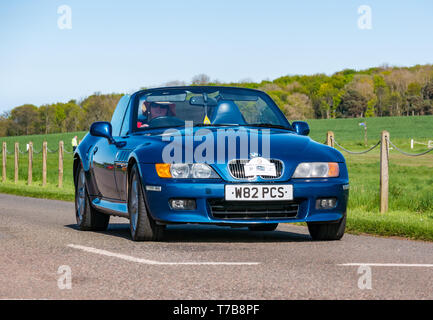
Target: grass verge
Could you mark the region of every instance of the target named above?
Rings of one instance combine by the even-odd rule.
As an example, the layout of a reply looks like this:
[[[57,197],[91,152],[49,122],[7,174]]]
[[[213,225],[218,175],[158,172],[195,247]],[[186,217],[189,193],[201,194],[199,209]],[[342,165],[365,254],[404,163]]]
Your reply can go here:
[[[410,239],[419,240],[433,241],[433,212],[428,214],[423,214],[407,211],[390,211],[384,214],[380,214],[379,212],[368,212],[358,209],[349,210],[346,231],[350,233],[364,233],[383,236],[396,236]]]
[[[45,186],[38,182],[36,182],[29,186],[24,181],[19,181],[18,183],[8,182],[4,182],[0,183],[0,193],[12,194],[14,195],[30,197],[46,199],[58,200],[69,201],[74,201],[74,192],[71,187],[59,188],[56,185],[48,184]]]

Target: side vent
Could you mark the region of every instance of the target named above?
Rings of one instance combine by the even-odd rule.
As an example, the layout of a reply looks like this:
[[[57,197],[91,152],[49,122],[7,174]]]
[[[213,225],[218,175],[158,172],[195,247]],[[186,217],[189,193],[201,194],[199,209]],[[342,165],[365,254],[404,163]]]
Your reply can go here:
[[[128,155],[129,157],[130,151],[128,150],[122,150],[118,151],[118,152],[116,156],[116,162],[126,162],[128,159]]]

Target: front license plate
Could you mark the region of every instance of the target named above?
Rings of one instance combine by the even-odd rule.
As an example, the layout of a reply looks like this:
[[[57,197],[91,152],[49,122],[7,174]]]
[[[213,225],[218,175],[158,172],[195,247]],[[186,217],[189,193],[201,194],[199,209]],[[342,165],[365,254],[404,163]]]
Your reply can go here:
[[[288,200],[293,200],[293,185],[225,185],[225,200],[230,201],[265,201]]]

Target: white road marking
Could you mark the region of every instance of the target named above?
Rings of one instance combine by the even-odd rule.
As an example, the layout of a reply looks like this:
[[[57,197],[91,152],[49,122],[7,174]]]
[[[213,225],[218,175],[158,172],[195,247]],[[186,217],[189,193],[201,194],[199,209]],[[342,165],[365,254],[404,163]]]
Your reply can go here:
[[[368,266],[387,267],[425,267],[429,268],[433,267],[433,264],[407,264],[387,263],[347,263],[345,264],[339,264],[339,266]]]
[[[71,248],[82,250],[88,252],[117,258],[132,262],[144,264],[155,265],[259,265],[259,262],[162,262],[140,258],[135,257],[127,255],[115,253],[108,251],[104,250],[80,245],[68,244],[67,246]]]

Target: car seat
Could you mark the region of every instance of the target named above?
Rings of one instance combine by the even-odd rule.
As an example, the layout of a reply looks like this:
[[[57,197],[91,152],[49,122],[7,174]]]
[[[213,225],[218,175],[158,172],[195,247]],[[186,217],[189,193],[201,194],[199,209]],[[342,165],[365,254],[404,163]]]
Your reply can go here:
[[[233,124],[246,125],[246,122],[243,116],[235,102],[231,100],[220,100],[218,104],[212,114],[210,120],[211,124]]]

